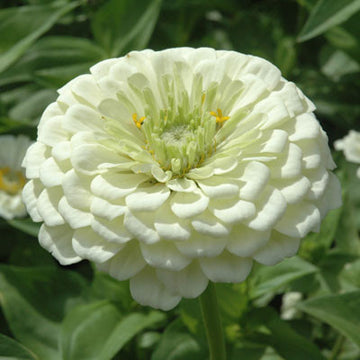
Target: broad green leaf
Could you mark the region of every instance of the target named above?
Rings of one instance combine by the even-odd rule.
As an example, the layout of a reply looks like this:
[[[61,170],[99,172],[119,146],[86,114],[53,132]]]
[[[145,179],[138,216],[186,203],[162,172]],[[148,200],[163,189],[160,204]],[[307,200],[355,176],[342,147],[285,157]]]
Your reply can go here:
[[[183,325],[180,320],[175,320],[172,324],[167,327],[161,339],[159,344],[153,354],[150,360],[194,360],[205,359],[206,357],[203,350],[195,339],[188,333]]]
[[[261,360],[265,351],[265,346],[264,346],[239,343],[234,346],[234,347],[231,353],[230,359],[233,360],[245,359],[248,360]]]
[[[41,360],[33,354],[21,344],[13,339],[4,335],[0,334],[0,360]]]
[[[251,286],[250,297],[255,298],[276,291],[282,287],[300,278],[318,271],[317,267],[296,256],[295,256],[271,267],[265,267],[263,266],[257,269],[251,279]]]
[[[315,37],[323,33],[329,29],[344,22],[358,11],[360,10],[360,0],[320,0],[318,2],[311,12],[308,20],[301,31],[298,38],[299,41],[305,41]]]
[[[37,41],[33,46],[32,45],[17,63],[0,75],[0,85],[4,85],[9,84],[35,80],[44,83],[44,85],[57,88],[78,75],[84,73],[88,73],[91,66],[104,58],[105,55],[102,49],[88,39],[69,36],[47,36]]]
[[[360,347],[360,290],[356,291],[337,295],[329,295],[313,298],[301,303],[297,304],[297,307],[301,310],[313,316],[330,325],[349,338]]]
[[[26,268],[2,265],[0,267],[0,300],[5,317],[10,328],[15,337],[41,359],[61,360],[58,345],[60,330],[60,324],[64,316],[69,309],[76,304],[83,301],[81,297],[85,284],[82,278],[76,273],[69,271],[64,271],[53,268],[44,267],[40,268]]]
[[[125,53],[131,50],[141,50],[146,46],[151,36],[159,14],[162,0],[140,0],[136,1],[130,0],[109,0],[97,11],[93,18],[91,23],[92,29],[95,39],[105,50],[109,57],[115,57]]]
[[[19,58],[37,39],[51,28],[61,17],[75,8],[79,5],[79,1],[74,1],[65,5],[63,2],[56,2],[46,5],[23,6],[4,9],[0,11],[0,32],[2,35],[0,38],[0,73],[7,68]]]
[[[270,306],[265,308],[253,308],[245,320],[249,326],[260,329],[260,331],[251,336],[251,341],[257,343],[262,346],[268,345],[275,349],[277,353],[285,359],[298,360],[325,360],[319,349],[308,339],[297,332],[285,321],[280,319],[278,314]],[[268,330],[264,332],[264,326]]]
[[[62,327],[60,347],[61,345],[62,358],[68,360],[111,360],[124,345],[136,335],[146,328],[154,325],[164,319],[165,315],[159,312],[153,311],[148,314],[134,313],[123,317],[115,305],[106,300],[90,304],[77,307],[70,312],[65,319]]]

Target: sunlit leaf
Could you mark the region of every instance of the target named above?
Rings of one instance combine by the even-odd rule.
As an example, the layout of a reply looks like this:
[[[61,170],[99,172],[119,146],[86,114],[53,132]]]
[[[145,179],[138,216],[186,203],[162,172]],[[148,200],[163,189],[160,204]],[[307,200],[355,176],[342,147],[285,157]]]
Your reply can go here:
[[[297,305],[299,309],[306,312],[311,315],[332,326],[343,334],[348,337],[360,347],[360,290],[338,295],[329,295],[310,299]]]
[[[0,73],[7,68],[21,56],[39,37],[50,29],[61,17],[75,8],[80,4],[76,1],[65,4],[62,2],[56,2],[46,5],[40,5],[16,7],[4,9],[0,11],[0,32],[2,35],[0,38]]]
[[[79,306],[71,311],[64,321],[61,334],[61,350],[63,359],[72,360],[111,360],[122,347],[137,334],[146,328],[151,326],[164,319],[164,314],[154,311],[148,314],[132,313],[123,317],[116,306],[105,300],[86,305]]]
[[[298,38],[299,41],[305,41],[315,37],[323,33],[332,27],[333,27],[342,23],[348,19],[360,9],[360,0],[320,0],[312,10],[308,20],[301,31]]]
[[[0,335],[0,359],[3,360],[41,360],[33,354],[21,344],[13,339],[1,334]]]
[[[161,0],[140,0],[136,1],[128,0],[109,0],[98,10],[91,22],[93,34],[96,40],[107,52],[109,57],[118,56],[131,50],[139,50],[144,48],[147,44],[150,38],[157,20],[161,5]]]
[[[79,275],[70,271],[65,272],[57,269],[44,267],[40,268],[25,268],[2,265],[0,267],[0,300],[5,317],[14,336],[41,359],[49,359],[54,360],[61,359],[58,345],[60,330],[60,324],[64,316],[69,309],[77,303],[82,301],[81,295],[84,290],[85,283]]]

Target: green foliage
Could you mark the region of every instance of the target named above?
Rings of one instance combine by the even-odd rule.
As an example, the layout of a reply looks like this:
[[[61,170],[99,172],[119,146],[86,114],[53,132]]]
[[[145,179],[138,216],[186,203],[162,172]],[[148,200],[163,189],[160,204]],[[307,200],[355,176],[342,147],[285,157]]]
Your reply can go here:
[[[38,121],[46,106],[57,97],[56,90],[73,78],[88,71],[92,65],[106,58],[125,55],[130,50],[147,48],[160,49],[179,46],[209,46],[219,49],[230,49],[264,57],[277,65],[287,79],[296,82],[317,107],[317,115],[332,143],[352,129],[360,130],[360,0],[299,0],[295,1],[179,0],[95,0],[91,1],[47,0],[5,1],[0,12],[0,133],[24,133],[35,138]],[[139,306],[131,298],[128,282],[120,282],[96,271],[86,261],[63,270],[35,240],[40,226],[28,219],[1,220],[0,265],[0,359],[76,360],[87,359],[155,360],[208,359],[208,351],[198,300],[183,300],[175,311],[163,313]],[[255,266],[250,277],[243,284],[216,284],[229,360],[289,360],[320,359],[358,360],[360,356],[360,240],[360,186],[355,174],[357,166],[347,163],[341,154],[334,153],[343,190],[343,207],[328,214],[319,233],[308,235],[303,241],[298,255],[275,266]],[[301,293],[302,301],[292,305],[293,317],[284,319],[284,296],[292,292]]]

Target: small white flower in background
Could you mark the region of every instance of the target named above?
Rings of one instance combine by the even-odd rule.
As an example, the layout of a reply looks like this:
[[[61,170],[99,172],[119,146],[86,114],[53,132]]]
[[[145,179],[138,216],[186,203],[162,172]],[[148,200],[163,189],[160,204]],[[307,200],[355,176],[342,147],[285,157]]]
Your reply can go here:
[[[0,138],[0,217],[10,220],[16,217],[22,217],[26,216],[27,212],[22,200],[21,193],[26,181],[24,172],[21,166],[26,151],[32,142],[28,137],[21,135],[17,136],[9,135],[2,135]]]
[[[290,320],[296,318],[301,313],[297,310],[296,306],[302,299],[302,294],[299,292],[289,292],[284,294],[282,299],[281,314],[281,318],[285,320]]]
[[[342,139],[335,141],[334,144],[335,149],[340,151],[341,150],[343,151],[346,159],[350,162],[360,164],[360,132],[354,131],[355,130],[350,130],[350,132]],[[360,166],[357,171],[357,175],[360,179]]]
[[[156,52],[149,50],[131,52],[123,58],[105,60],[91,68],[91,74],[79,76],[60,89],[57,101],[48,107],[40,120],[37,142],[28,150],[24,163],[29,181],[23,190],[23,197],[33,221],[43,221],[39,236],[39,242],[65,266],[88,258],[118,280],[130,279],[131,295],[141,304],[167,310],[176,306],[182,297],[196,298],[206,289],[209,280],[216,282],[241,282],[248,276],[254,260],[268,266],[296,253],[301,238],[311,231],[318,231],[321,220],[329,210],[341,205],[339,182],[330,170],[335,168],[327,143],[327,137],[313,114],[314,106],[294,84],[282,78],[279,70],[264,59],[231,51],[217,51],[207,48],[178,48]]]

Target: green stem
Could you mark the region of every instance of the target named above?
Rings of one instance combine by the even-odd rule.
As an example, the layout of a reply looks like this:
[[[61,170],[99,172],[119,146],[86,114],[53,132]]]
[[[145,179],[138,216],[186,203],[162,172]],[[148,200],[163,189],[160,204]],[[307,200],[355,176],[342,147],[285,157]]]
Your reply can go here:
[[[343,335],[339,334],[336,341],[331,353],[330,360],[336,360],[341,352],[343,344],[345,340],[345,338]]]
[[[222,329],[220,316],[216,294],[215,287],[213,283],[209,282],[208,286],[204,293],[199,297],[201,309],[209,347],[210,360],[226,360],[225,344]]]

